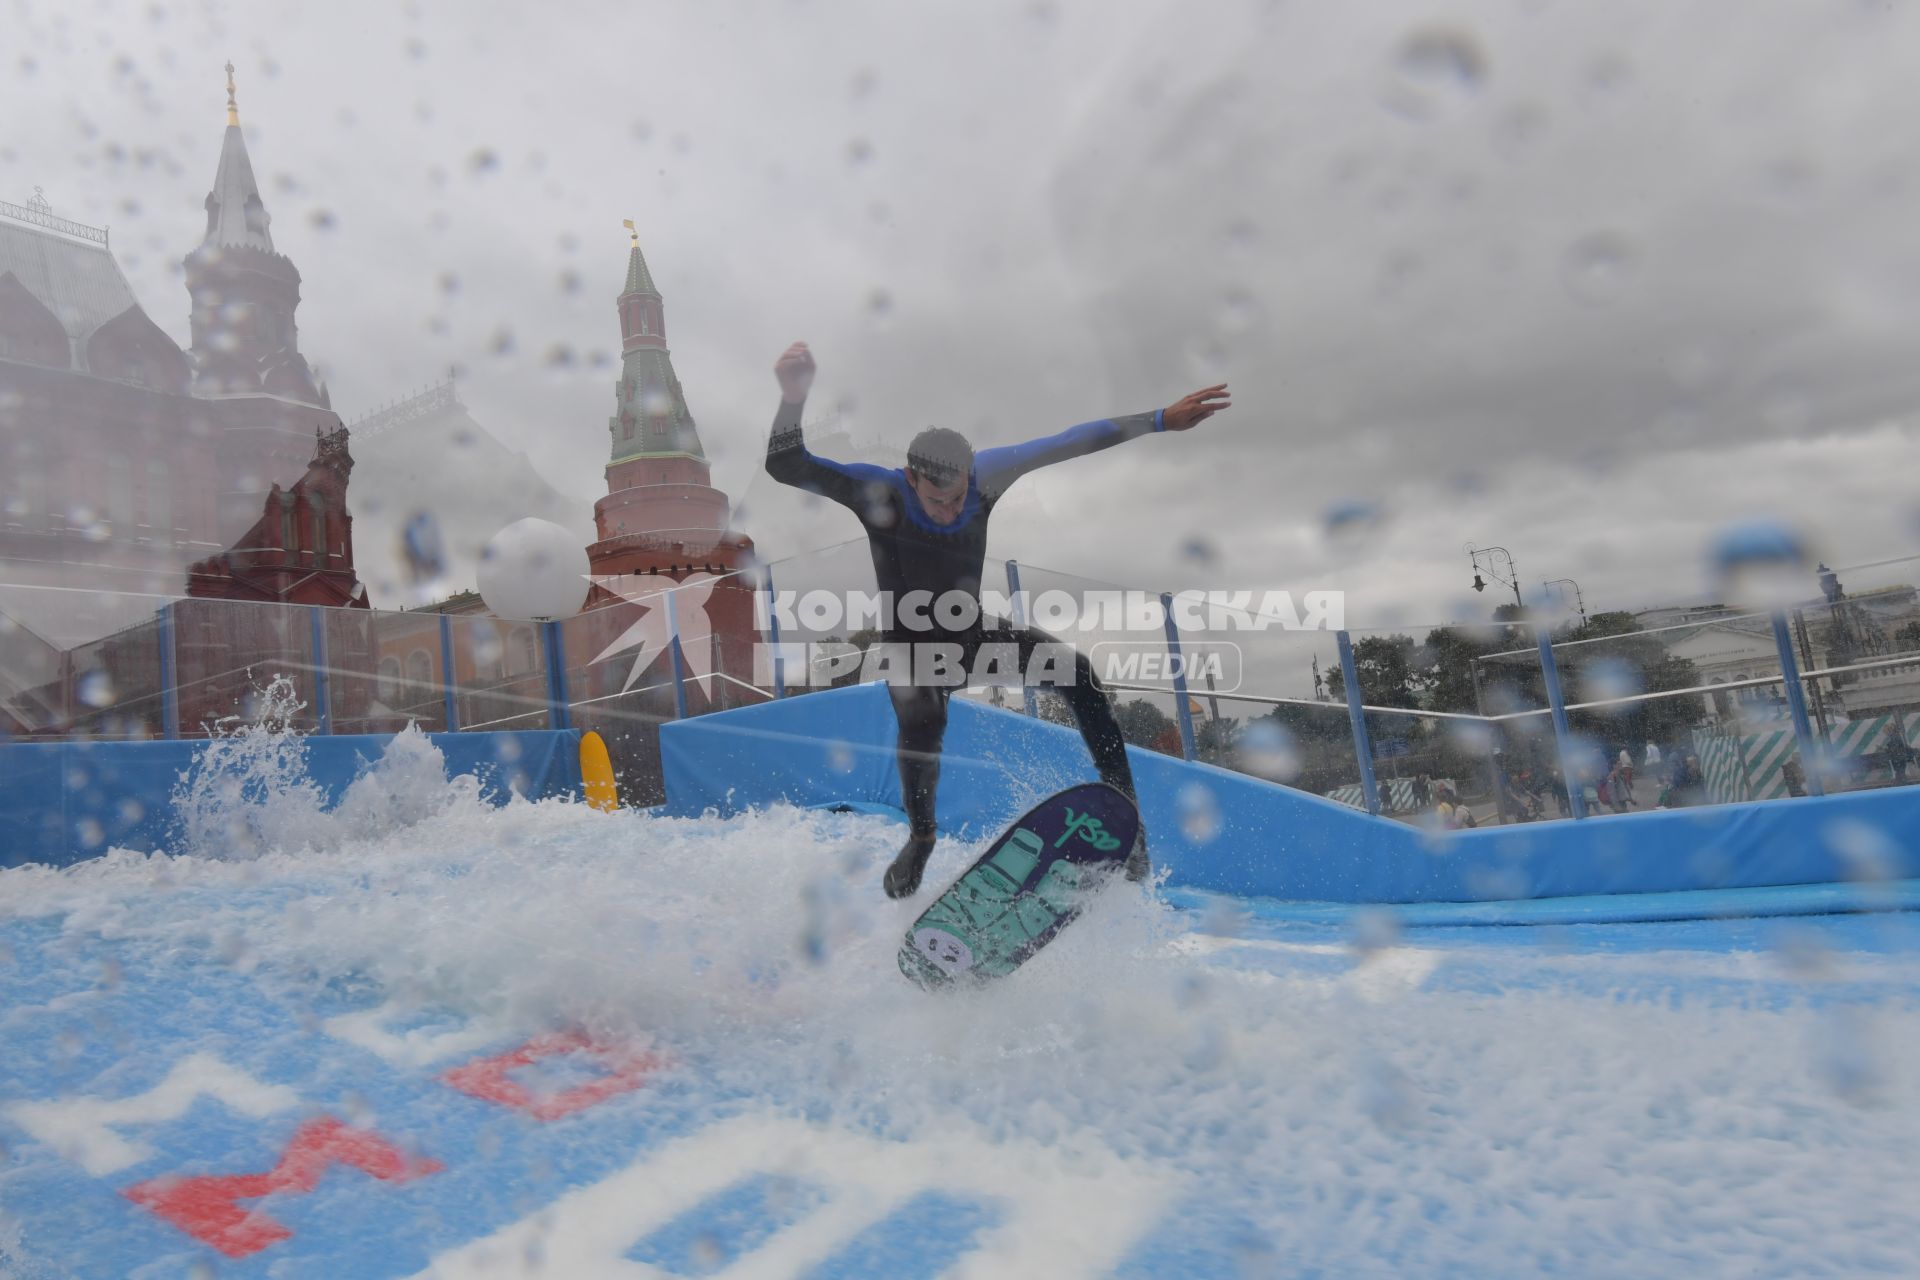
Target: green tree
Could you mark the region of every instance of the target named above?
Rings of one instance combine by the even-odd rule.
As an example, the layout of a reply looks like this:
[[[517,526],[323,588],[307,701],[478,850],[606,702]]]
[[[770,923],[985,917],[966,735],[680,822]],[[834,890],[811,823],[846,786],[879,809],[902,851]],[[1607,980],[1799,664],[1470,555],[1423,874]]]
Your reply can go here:
[[[1195,726],[1196,756],[1201,761],[1229,768],[1233,767],[1235,753],[1240,733],[1240,722],[1236,717],[1198,719]]]
[[[1137,698],[1114,705],[1115,717],[1125,742],[1145,748],[1152,748],[1159,736],[1173,725],[1173,721],[1150,702]]]
[[[1700,683],[1696,666],[1689,660],[1671,655],[1661,641],[1649,635],[1629,613],[1613,612],[1597,614],[1555,636],[1555,658],[1569,702],[1597,701],[1634,697],[1634,701],[1574,712],[1569,721],[1575,732],[1612,745],[1635,746],[1648,742],[1669,743],[1680,738],[1700,721],[1701,705],[1696,696],[1649,698],[1640,696],[1692,687]]]
[[[1323,793],[1335,787],[1355,781],[1358,775],[1348,717],[1343,704],[1280,704],[1261,719],[1271,719],[1298,749],[1301,769],[1290,785],[1309,792]]]

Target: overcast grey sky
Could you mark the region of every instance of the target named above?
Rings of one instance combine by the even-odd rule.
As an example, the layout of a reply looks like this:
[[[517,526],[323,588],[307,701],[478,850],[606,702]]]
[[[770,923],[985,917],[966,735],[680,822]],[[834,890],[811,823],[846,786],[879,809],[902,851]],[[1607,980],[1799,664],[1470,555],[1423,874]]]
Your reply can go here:
[[[815,410],[839,410],[855,436],[899,441],[936,422],[997,445],[1229,380],[1234,409],[1184,437],[1154,438],[1023,481],[995,524],[995,551],[1090,576],[1159,588],[1252,583],[1348,589],[1352,623],[1430,621],[1494,603],[1470,594],[1465,541],[1507,545],[1526,580],[1578,578],[1591,608],[1635,607],[1700,591],[1710,531],[1754,514],[1795,521],[1830,559],[1865,560],[1920,546],[1920,77],[1920,6],[1897,3],[1175,3],[249,4],[48,4],[15,2],[0,91],[0,198],[21,201],[38,184],[62,215],[113,226],[115,248],[149,314],[184,343],[188,303],[177,262],[198,241],[224,123],[224,61],[237,65],[241,116],[278,245],[304,274],[300,339],[348,420],[458,364],[473,416],[585,504],[602,492],[629,216],[665,298],[673,357],[721,484],[769,557],[850,537],[852,519],[773,486],[757,469],[775,399],[771,361],[795,337],[811,341],[821,364]],[[1358,501],[1381,515],[1360,537],[1328,537],[1325,512]]]

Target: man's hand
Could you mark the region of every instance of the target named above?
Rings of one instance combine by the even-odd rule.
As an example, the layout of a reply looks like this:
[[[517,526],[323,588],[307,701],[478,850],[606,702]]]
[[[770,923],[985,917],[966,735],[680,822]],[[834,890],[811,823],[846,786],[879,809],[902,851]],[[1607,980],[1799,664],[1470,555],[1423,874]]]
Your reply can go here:
[[[1168,431],[1184,431],[1192,428],[1216,412],[1231,407],[1226,384],[1218,384],[1189,394],[1166,408],[1163,413],[1164,428]]]
[[[803,404],[809,394],[817,368],[808,346],[803,342],[795,342],[780,357],[774,368],[784,402],[793,405]]]

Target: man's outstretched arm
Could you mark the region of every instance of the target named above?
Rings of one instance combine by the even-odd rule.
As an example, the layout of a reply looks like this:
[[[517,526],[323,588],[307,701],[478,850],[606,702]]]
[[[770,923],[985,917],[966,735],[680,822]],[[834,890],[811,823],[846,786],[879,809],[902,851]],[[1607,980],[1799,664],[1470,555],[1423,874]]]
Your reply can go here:
[[[866,464],[843,464],[815,456],[806,450],[801,423],[805,400],[813,381],[816,366],[805,343],[795,342],[780,358],[774,369],[783,393],[770,436],[764,469],[774,479],[833,500],[860,512],[868,485],[888,483],[886,470]]]
[[[1159,431],[1187,431],[1220,410],[1230,407],[1226,384],[1219,384],[1194,392],[1161,410],[1087,422],[1059,433],[1019,445],[983,450],[976,455],[976,476],[983,491],[1001,493],[1019,477],[1044,466],[1107,449],[1125,441]]]

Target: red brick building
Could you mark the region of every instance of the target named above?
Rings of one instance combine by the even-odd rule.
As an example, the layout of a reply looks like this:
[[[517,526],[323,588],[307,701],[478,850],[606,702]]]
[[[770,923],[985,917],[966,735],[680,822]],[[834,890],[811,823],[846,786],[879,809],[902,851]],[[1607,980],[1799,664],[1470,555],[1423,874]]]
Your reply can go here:
[[[230,73],[227,127],[206,208],[206,231],[183,265],[191,302],[191,345],[184,351],[146,315],[113,257],[106,231],[56,216],[43,197],[19,206],[0,202],[0,566],[8,582],[177,595],[186,589],[185,568],[233,546],[260,523],[270,498],[280,503],[316,462],[316,440],[341,426],[298,346],[299,271],[273,245],[270,222],[240,129]],[[309,504],[327,504],[328,570],[352,578],[343,478],[335,494],[310,484]],[[330,578],[285,578],[289,600],[343,604],[343,594]]]
[[[730,500],[711,484],[711,469],[667,346],[663,299],[650,274],[635,233],[632,237],[624,287],[616,302],[622,330],[622,372],[615,389],[616,412],[609,420],[611,458],[606,470],[608,494],[594,505],[598,540],[587,548],[595,577],[626,580],[595,587],[587,603],[587,614],[567,628],[570,664],[586,664],[624,636],[645,610],[619,595],[659,590],[661,581],[686,582],[717,578],[697,607],[711,636],[710,681],[689,690],[692,711],[752,701],[754,627],[752,584],[740,571],[752,563],[752,540],[730,529]],[[615,655],[580,674],[586,688],[569,690],[574,698],[607,696],[624,688],[662,683],[671,673],[664,653],[648,671],[633,672],[633,662]],[[695,671],[709,664],[706,651],[688,654]],[[698,629],[690,617],[682,623],[692,639]],[[681,592],[690,610],[694,592]]]
[[[205,596],[209,603],[182,602],[171,615],[181,727],[230,713],[264,660],[311,668],[310,617],[286,604],[367,607],[353,564],[347,482],[352,464],[346,433],[298,346],[299,271],[273,244],[270,221],[240,128],[229,67],[227,119],[200,242],[183,260],[190,301],[190,344],[184,351],[144,311],[114,258],[107,231],[58,216],[40,193],[23,205],[0,203],[0,576],[10,622],[62,638],[62,682],[27,691],[35,712],[22,729],[57,729],[63,719],[106,732],[158,727],[158,597]],[[90,670],[117,672],[111,701],[76,697]],[[372,662],[371,654],[337,653],[329,663]],[[212,601],[254,601],[252,609]]]

